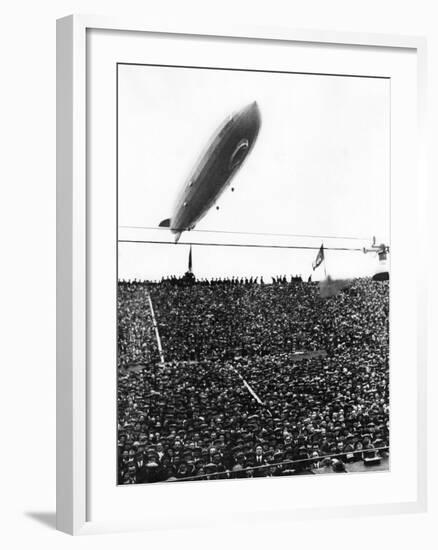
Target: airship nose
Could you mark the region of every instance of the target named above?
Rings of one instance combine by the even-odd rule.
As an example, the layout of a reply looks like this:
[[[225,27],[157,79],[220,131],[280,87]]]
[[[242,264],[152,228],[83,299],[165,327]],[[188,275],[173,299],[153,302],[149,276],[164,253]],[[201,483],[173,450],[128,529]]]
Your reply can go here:
[[[261,117],[260,111],[257,101],[254,101],[251,105],[251,110],[252,116],[258,120],[260,123]]]
[[[257,101],[253,101],[253,102],[244,107],[242,111],[242,114],[252,114],[259,113],[259,107]]]
[[[261,122],[261,116],[259,107],[257,101],[253,101],[253,102],[246,106],[241,112],[242,116],[249,122],[253,124],[257,127],[259,127]]]

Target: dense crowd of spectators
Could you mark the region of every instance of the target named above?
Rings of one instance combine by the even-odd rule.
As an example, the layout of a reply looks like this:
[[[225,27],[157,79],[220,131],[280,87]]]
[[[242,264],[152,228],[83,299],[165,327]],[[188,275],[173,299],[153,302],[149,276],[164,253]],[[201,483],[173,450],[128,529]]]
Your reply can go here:
[[[119,483],[126,484],[191,478],[206,479],[287,475],[322,469],[344,471],[344,463],[375,456],[375,449],[389,446],[389,376],[388,353],[389,283],[357,278],[345,291],[326,299],[321,298],[317,284],[278,276],[270,285],[255,279],[234,279],[196,282],[191,276],[184,279],[168,279],[158,283],[120,282],[118,296],[118,467]],[[160,362],[148,294],[151,299],[166,361]],[[299,355],[297,351],[326,350],[321,356]]]

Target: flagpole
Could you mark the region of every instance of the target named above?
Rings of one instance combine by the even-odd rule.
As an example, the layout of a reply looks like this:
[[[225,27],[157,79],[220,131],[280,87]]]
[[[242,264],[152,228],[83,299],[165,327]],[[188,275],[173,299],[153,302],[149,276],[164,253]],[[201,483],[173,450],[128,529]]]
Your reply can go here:
[[[188,273],[192,273],[192,245],[190,244],[189,254],[188,267]]]
[[[324,247],[324,262],[323,260],[324,266],[324,271],[325,277],[327,280],[327,276],[326,259],[326,250]],[[322,246],[324,246],[324,243],[322,243]]]
[[[327,265],[326,267],[327,262],[326,257],[327,257],[327,253],[325,248],[324,247],[324,241],[321,246],[323,247],[324,253],[324,257],[323,261],[324,265],[324,276],[327,280]]]

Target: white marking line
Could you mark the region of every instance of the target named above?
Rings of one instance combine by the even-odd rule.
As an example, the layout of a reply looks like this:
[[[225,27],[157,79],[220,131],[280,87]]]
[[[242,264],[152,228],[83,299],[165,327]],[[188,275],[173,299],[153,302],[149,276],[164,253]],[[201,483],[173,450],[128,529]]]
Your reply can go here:
[[[247,382],[247,381],[243,379],[243,376],[242,379],[244,385],[248,390],[250,393],[260,405],[263,405],[263,403],[261,400],[251,387]]]
[[[152,302],[149,292],[147,290],[147,295],[148,299],[154,328],[156,336],[158,349],[160,357],[160,361],[163,365],[164,361],[164,356],[161,343],[161,340],[156,319]]]
[[[242,380],[243,384],[249,392],[260,405],[264,405],[263,401],[258,396],[248,383],[243,377],[234,367],[230,367],[239,377]]]

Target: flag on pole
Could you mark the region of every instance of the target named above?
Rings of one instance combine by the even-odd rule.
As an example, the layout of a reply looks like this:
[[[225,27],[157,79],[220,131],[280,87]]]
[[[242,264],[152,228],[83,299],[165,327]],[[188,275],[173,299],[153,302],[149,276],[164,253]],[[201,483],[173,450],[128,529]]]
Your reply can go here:
[[[313,269],[314,270],[321,265],[321,264],[324,260],[324,248],[322,243],[315,260],[312,265]]]
[[[191,273],[192,273],[192,245],[190,245],[189,257],[188,262],[188,272]]]

